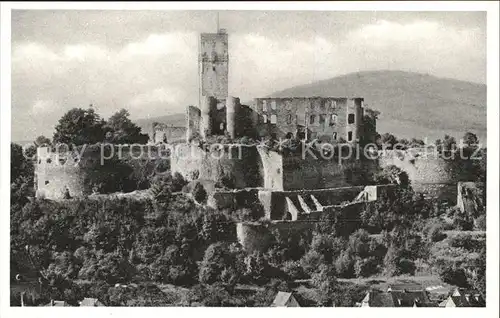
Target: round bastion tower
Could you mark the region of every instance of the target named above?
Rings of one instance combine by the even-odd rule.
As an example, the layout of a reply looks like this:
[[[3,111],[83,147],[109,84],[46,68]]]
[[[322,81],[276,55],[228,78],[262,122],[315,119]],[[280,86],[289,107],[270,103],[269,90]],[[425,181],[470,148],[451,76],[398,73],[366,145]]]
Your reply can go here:
[[[226,100],[226,128],[228,133],[231,138],[235,138],[237,135],[237,128],[236,128],[238,124],[237,121],[239,109],[240,102],[239,98],[234,97],[232,96],[228,96]]]
[[[348,99],[347,103],[346,122],[346,139],[348,143],[356,143],[362,136],[360,135],[362,131],[361,129],[363,120],[363,98],[351,98],[353,99]]]
[[[212,111],[216,106],[216,99],[211,96],[202,96],[201,101],[200,109],[201,113],[200,128],[200,134],[203,139],[212,134],[212,121],[211,117]]]

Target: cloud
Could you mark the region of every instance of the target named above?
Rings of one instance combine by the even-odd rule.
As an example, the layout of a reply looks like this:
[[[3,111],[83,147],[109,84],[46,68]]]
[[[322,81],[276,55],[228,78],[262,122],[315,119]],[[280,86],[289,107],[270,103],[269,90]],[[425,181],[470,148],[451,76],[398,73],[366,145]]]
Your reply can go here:
[[[172,32],[174,33],[158,34],[151,34],[144,41],[129,43],[119,53],[120,56],[126,59],[138,56],[152,56],[176,54],[181,54],[186,53],[191,54],[192,50],[196,45],[197,38],[195,33],[189,32]]]
[[[57,110],[58,106],[54,101],[42,100],[38,100],[33,104],[32,108],[32,112],[34,115],[45,114],[49,112],[53,112],[53,111]]]
[[[51,45],[35,42],[13,42],[12,59],[13,118],[22,122],[33,120],[30,114],[48,114],[44,123],[34,124],[35,135],[52,133],[52,126],[62,114],[71,108],[94,104],[102,116],[106,117],[123,107],[129,108],[132,118],[160,115],[184,111],[186,105],[197,104],[198,86],[197,47],[198,35],[190,31],[145,34],[140,39],[117,46],[108,47],[105,43],[78,43]],[[278,38],[274,35],[263,33],[229,33],[230,73],[229,91],[231,95],[238,96],[244,101],[290,87],[355,71],[377,69],[397,69],[429,73],[439,76],[484,81],[486,65],[485,35],[475,28],[459,28],[428,21],[416,21],[401,23],[383,20],[353,28],[341,36],[323,33],[307,38],[290,36]],[[14,125],[13,136],[24,140],[31,133],[21,129],[22,125]]]
[[[148,92],[144,93],[134,96],[130,102],[131,107],[139,108],[153,104],[161,103],[165,105],[178,103],[182,102],[182,90],[169,90],[163,87],[161,88],[157,88]]]

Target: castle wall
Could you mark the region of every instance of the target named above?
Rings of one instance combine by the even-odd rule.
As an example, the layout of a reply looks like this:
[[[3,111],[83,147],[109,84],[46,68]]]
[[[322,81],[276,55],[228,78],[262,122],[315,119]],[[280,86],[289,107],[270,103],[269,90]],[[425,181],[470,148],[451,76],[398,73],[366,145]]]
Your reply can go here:
[[[278,231],[281,237],[285,238],[291,236],[296,233],[301,233],[305,231],[312,231],[317,223],[315,220],[319,220],[323,213],[334,213],[342,215],[340,220],[345,220],[342,231],[346,233],[354,232],[359,226],[359,217],[360,213],[365,207],[365,203],[356,203],[342,206],[332,206],[326,207],[324,212],[314,212],[308,215],[302,214],[298,220],[294,221],[284,221],[256,222],[241,222],[236,224],[236,232],[238,241],[246,251],[252,252],[253,251],[265,252],[274,242],[275,238],[273,232]]]
[[[309,189],[326,188],[334,188],[357,185],[365,183],[366,174],[371,170],[375,169],[376,163],[368,160],[345,160],[339,164],[339,160],[320,160],[316,159],[311,156],[287,156],[283,158],[283,186],[285,190]]]
[[[453,171],[451,171],[449,166],[444,159],[428,156],[427,158],[415,156],[408,152],[396,150],[388,150],[382,152],[378,159],[380,167],[383,168],[390,165],[394,165],[405,171],[408,175],[412,183],[446,183],[454,181]]]
[[[283,156],[273,151],[269,151],[258,146],[258,153],[262,162],[263,173],[264,183],[264,188],[269,189],[282,190],[284,189],[283,172]]]
[[[428,197],[435,198],[453,205],[457,203],[457,182],[461,181],[465,178],[461,173],[461,168],[443,159],[431,154],[426,157],[424,154],[414,151],[386,150],[379,155],[378,161],[381,168],[391,165],[397,166],[408,174],[412,186],[415,191],[422,193]]]
[[[299,195],[309,200],[312,194],[323,206],[329,206],[338,205],[344,202],[354,200],[359,193],[364,190],[364,186],[357,186],[355,187],[334,188],[324,189],[301,190],[293,191],[269,191],[271,199],[268,205],[263,204],[264,210],[270,215],[270,219],[275,220],[279,220],[283,219],[284,215],[287,211],[287,205],[286,198],[295,198]],[[262,190],[258,193],[265,192],[265,190]]]
[[[215,182],[221,182],[224,178],[228,178],[232,180],[235,188],[259,187],[262,186],[262,172],[256,148],[237,145],[233,145],[222,150],[209,149],[204,150],[195,145],[187,144],[181,144],[176,146],[175,150],[172,154],[171,159],[171,169],[172,173],[178,172],[188,180],[192,180],[193,173],[197,173],[200,179],[211,180]]]
[[[207,201],[207,205],[215,209],[221,210],[226,209],[233,211],[243,207],[250,208],[257,202],[259,201],[258,196],[259,191],[255,188],[251,189],[232,190],[224,191],[217,191],[213,193],[209,197]]]

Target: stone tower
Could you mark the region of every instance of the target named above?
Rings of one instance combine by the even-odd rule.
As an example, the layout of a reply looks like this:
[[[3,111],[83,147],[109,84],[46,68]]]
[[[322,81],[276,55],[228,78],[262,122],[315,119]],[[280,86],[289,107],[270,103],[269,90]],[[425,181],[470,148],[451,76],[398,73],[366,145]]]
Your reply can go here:
[[[217,103],[224,103],[228,95],[228,65],[229,61],[228,48],[228,35],[224,29],[219,29],[217,33],[203,33],[200,35],[199,52],[199,70],[200,88],[199,105],[201,105],[204,97],[213,97],[217,99]]]

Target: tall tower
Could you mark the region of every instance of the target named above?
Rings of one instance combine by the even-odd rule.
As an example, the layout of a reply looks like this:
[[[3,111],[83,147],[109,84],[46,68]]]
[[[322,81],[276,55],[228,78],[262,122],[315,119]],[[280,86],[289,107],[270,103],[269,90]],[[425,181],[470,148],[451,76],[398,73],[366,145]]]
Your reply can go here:
[[[226,99],[228,95],[228,65],[229,61],[228,48],[228,35],[224,29],[218,29],[216,33],[203,33],[200,35],[199,50],[199,69],[200,89],[199,104],[200,106],[205,97],[209,97],[210,96],[216,98],[218,102]]]

